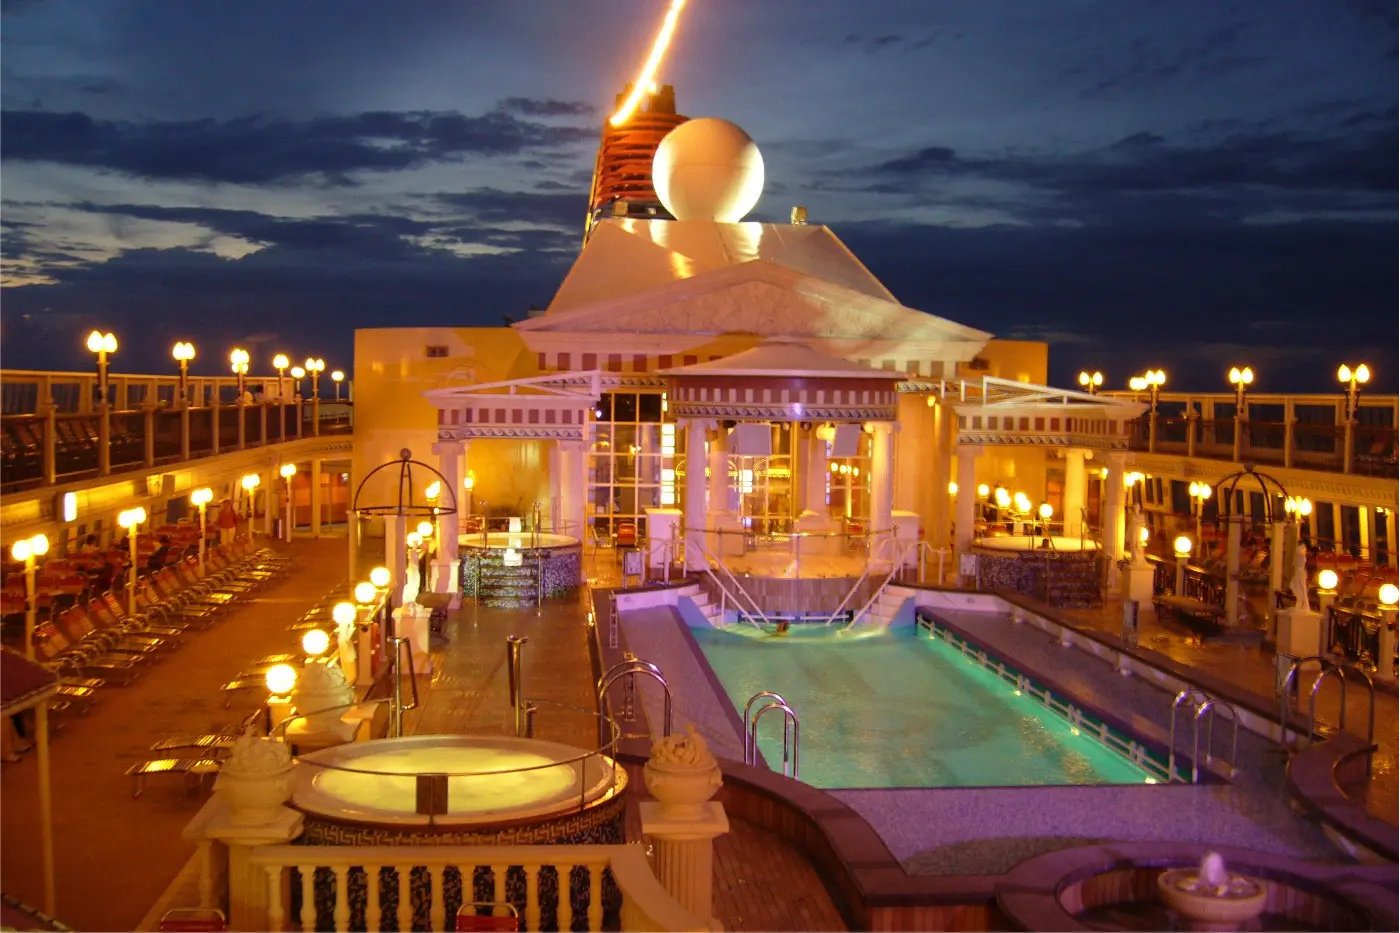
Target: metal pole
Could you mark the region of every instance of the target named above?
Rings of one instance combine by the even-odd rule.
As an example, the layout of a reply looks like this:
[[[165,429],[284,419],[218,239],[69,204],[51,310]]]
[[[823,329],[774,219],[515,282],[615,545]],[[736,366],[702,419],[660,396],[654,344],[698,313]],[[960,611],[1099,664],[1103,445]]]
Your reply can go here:
[[[200,509],[200,525],[199,558],[200,575],[202,578],[205,574],[205,565],[207,538],[207,504],[201,502]]]
[[[32,555],[25,560],[24,574],[26,597],[25,636],[25,657],[31,661],[35,659],[34,630],[37,620],[36,579],[36,564]]]
[[[514,726],[517,737],[524,737],[526,733],[525,712],[521,674],[521,654],[523,647],[528,641],[528,637],[511,635],[507,639],[508,683],[509,701],[512,709]]]
[[[39,804],[41,824],[41,858],[44,887],[44,911],[51,916],[56,912],[56,884],[55,879],[51,784],[51,768],[49,744],[48,700],[44,699],[36,708],[36,733],[37,764],[39,775]]]
[[[130,585],[129,594],[129,614],[133,619],[136,614],[136,595],[138,571],[137,565],[139,549],[139,523],[134,523],[131,528],[129,540]]]
[[[403,710],[402,689],[402,673],[400,663],[402,650],[400,639],[391,636],[386,640],[392,645],[393,655],[391,662],[393,682],[393,694],[391,714],[392,726],[392,737],[400,737],[402,733]]]

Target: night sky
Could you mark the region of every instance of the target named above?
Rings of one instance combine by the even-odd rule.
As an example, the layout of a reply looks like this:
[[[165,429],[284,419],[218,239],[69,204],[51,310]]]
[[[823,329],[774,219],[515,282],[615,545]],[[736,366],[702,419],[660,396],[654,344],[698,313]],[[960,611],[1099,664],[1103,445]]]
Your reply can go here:
[[[1370,362],[1376,387],[1395,391],[1397,347],[1397,30],[1395,3],[1346,0],[1163,3],[1158,0],[689,0],[661,79],[674,84],[681,113],[732,119],[763,149],[769,183],[752,219],[784,221],[795,203],[832,228],[904,304],[1008,337],[1050,341],[1052,382],[1069,386],[1080,366],[1102,367],[1112,388],[1151,364],[1169,371],[1168,389],[1225,390],[1229,365],[1253,365],[1259,391],[1331,390],[1338,362]],[[5,367],[90,367],[82,341],[93,326],[119,334],[116,370],[173,371],[169,345],[182,336],[198,346],[194,371],[226,373],[229,348],[248,346],[263,371],[277,349],[348,368],[354,326],[495,325],[547,304],[578,250],[600,124],[645,55],[666,0],[297,1],[4,0],[3,9],[3,351]]]

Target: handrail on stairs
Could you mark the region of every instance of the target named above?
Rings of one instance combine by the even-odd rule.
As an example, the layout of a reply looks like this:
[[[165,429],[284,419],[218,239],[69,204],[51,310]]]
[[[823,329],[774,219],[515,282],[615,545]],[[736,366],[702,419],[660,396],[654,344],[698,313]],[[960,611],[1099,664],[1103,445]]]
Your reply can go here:
[[[703,531],[692,529],[686,529],[685,543],[687,548],[696,543],[705,559],[705,571],[720,589],[721,593],[731,601],[756,629],[772,623],[752,596],[743,587],[719,557],[710,550],[703,540]],[[728,589],[715,573],[711,561],[727,576],[737,592],[748,600],[748,608]],[[763,625],[753,619],[755,615]]]
[[[877,586],[871,597],[863,607],[855,612],[850,621],[843,627],[842,631],[847,631],[856,625],[862,617],[868,614],[873,606],[891,584],[903,563],[905,554],[901,553],[897,556],[884,580]]]
[[[882,539],[876,542],[869,555],[863,572],[835,610],[826,618],[824,625],[830,625],[845,610],[848,604],[869,577],[879,556],[881,548],[888,542],[896,542],[900,540],[892,537]],[[896,569],[900,565],[900,561],[895,561],[893,565]]]

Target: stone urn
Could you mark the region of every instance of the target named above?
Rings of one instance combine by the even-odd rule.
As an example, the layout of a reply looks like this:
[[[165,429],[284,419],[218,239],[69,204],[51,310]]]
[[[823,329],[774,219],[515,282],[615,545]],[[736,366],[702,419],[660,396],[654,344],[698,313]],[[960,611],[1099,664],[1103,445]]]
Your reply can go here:
[[[650,758],[644,768],[644,784],[659,803],[662,813],[676,820],[701,819],[704,815],[704,805],[722,785],[721,772],[703,737],[692,726],[687,726],[685,733],[666,736],[653,745]]]
[[[303,718],[293,721],[302,723],[305,732],[330,732],[341,724],[341,716],[354,701],[354,688],[348,683],[341,667],[320,661],[307,662],[299,676],[291,698],[297,711]]]
[[[234,742],[229,758],[221,765],[214,790],[223,796],[229,807],[229,819],[236,824],[259,825],[273,822],[292,794],[294,763],[289,746],[272,738],[255,736],[250,730]]]
[[[1199,867],[1174,869],[1163,872],[1158,879],[1159,895],[1166,906],[1186,920],[1192,931],[1235,931],[1262,913],[1266,900],[1266,889],[1263,883],[1244,876],[1227,872],[1222,858],[1218,853],[1208,852]]]

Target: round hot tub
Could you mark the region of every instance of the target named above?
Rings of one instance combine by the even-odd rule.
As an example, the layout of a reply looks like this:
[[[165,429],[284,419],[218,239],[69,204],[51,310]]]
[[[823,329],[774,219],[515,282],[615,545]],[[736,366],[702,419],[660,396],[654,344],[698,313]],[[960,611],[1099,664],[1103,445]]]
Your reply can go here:
[[[1096,541],[1064,536],[1031,536],[1023,535],[985,536],[974,541],[971,552],[976,556],[978,588],[983,589],[1003,589],[1034,597],[1056,608],[1092,608],[1101,603],[1100,550]]]
[[[624,792],[627,782],[625,771],[605,755],[558,743],[509,737],[440,735],[384,739],[335,747],[300,756],[291,805],[306,815],[303,839],[309,844],[527,844],[621,842]]]
[[[460,574],[462,595],[491,606],[510,607],[533,605],[539,600],[542,578],[544,599],[571,599],[580,585],[582,565],[582,546],[580,540],[566,535],[492,532],[485,535],[478,533],[459,536]]]

